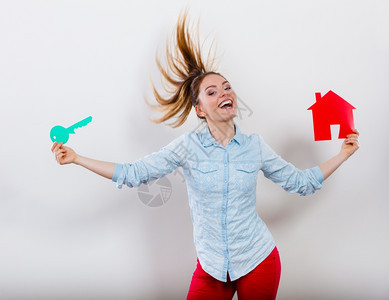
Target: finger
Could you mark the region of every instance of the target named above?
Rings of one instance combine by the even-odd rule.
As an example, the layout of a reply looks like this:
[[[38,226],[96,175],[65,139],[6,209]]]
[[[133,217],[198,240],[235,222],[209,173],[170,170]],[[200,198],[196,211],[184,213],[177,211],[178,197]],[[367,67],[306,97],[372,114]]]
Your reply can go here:
[[[348,137],[347,135],[347,140],[357,140],[360,138],[356,135],[349,135]]]
[[[61,143],[57,143],[56,148],[55,146],[54,152],[58,151],[59,150],[63,149],[63,148],[62,144],[63,146],[62,141]]]
[[[55,154],[58,153],[64,153],[68,151],[68,148],[64,146],[61,146],[61,142],[60,144],[58,144],[54,152]]]
[[[51,148],[51,151],[54,152],[55,147],[56,149],[57,143],[58,142],[54,142]]]
[[[62,150],[61,150],[57,152],[55,156],[56,158],[57,161],[58,159],[63,157],[66,153],[66,151]]]
[[[57,146],[55,150],[53,151],[54,155],[58,155],[57,154],[65,151],[67,150],[62,148],[61,150],[58,146]]]
[[[354,140],[349,140],[345,141],[346,145],[349,145],[353,147],[359,148],[360,144],[358,140],[356,139],[357,140],[352,139]]]
[[[351,138],[347,138],[345,141],[345,144],[349,145],[355,143],[356,140]]]
[[[58,163],[60,163],[60,157],[58,156],[56,156],[55,159],[57,162]]]
[[[349,138],[354,141],[359,142],[359,137],[357,136],[352,136],[354,137]]]
[[[351,145],[353,143],[348,140],[346,140],[345,143],[345,145]]]
[[[59,155],[59,157],[57,158],[57,162],[62,165],[62,163],[63,165],[66,159],[65,155],[63,154]]]
[[[59,145],[57,142],[56,144],[53,151],[54,153],[59,150]]]
[[[61,148],[63,149],[59,149],[55,152],[58,153],[66,153],[67,151],[67,149],[65,149]]]
[[[350,136],[345,140],[350,141],[355,141],[359,140],[358,136]]]
[[[351,133],[346,136],[359,136],[359,132],[357,131],[355,132],[354,130],[354,133]]]
[[[61,153],[65,153],[68,151],[65,149],[59,149],[54,153],[58,154]]]
[[[359,136],[359,132],[355,129],[352,131],[355,133],[347,135],[347,137],[356,136],[358,137]]]
[[[359,140],[359,135],[355,134],[352,134],[350,138],[354,139],[355,140]]]
[[[57,154],[55,158],[57,162],[60,162],[61,157],[62,159],[62,154],[58,154],[58,156]]]

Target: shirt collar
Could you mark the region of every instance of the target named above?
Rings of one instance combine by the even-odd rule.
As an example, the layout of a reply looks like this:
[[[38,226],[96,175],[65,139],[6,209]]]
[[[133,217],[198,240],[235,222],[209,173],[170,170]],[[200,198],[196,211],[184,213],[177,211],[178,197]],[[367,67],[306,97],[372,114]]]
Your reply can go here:
[[[218,143],[215,139],[211,134],[207,123],[205,127],[199,134],[201,143],[206,147],[211,145],[218,144]],[[243,140],[244,137],[239,128],[235,122],[235,135],[232,140],[234,140],[240,145],[242,144]]]

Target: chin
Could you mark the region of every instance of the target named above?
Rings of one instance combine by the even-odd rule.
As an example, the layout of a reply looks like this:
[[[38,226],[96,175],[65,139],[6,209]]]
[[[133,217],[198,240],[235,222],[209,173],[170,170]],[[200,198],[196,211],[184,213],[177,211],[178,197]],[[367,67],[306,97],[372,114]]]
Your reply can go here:
[[[225,121],[229,121],[234,119],[237,115],[238,114],[234,113],[232,114],[231,112],[231,114],[227,116],[223,116],[222,119]]]

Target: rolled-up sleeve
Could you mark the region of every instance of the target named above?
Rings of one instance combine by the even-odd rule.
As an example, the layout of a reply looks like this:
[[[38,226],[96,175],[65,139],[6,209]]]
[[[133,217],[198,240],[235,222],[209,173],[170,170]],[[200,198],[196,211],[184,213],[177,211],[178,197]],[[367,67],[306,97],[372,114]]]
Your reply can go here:
[[[314,192],[322,187],[322,183],[324,180],[323,175],[319,167],[315,167],[310,169],[300,170],[290,163],[287,162],[283,159],[268,145],[266,143],[260,135],[258,135],[259,140],[260,152],[262,167],[261,167],[265,177],[271,180],[282,187],[285,190],[290,193],[298,193],[302,196],[314,193]]]
[[[112,180],[118,188],[122,188],[123,184],[127,185],[129,187],[137,187],[142,183],[146,184],[153,180],[160,178],[174,171],[176,168],[181,166],[182,162],[182,158],[179,154],[179,150],[185,145],[185,135],[181,135],[166,146],[157,151],[137,160],[132,163],[116,164]]]

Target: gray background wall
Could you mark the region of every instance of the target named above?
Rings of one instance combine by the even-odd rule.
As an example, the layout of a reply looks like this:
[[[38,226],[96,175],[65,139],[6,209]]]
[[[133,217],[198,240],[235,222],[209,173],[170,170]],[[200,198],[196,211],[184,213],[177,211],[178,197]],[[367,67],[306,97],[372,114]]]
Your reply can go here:
[[[387,299],[389,295],[389,269],[387,228],[389,224],[387,139],[389,80],[389,1],[188,1],[169,0],[165,1],[0,1],[0,148],[0,299],[184,299],[196,264],[196,259],[185,184],[178,173],[167,175],[172,194],[163,206],[152,208],[141,202],[138,189],[116,189],[115,184],[76,166],[59,166],[51,155],[49,133],[52,126],[59,124],[68,126],[90,115],[94,121],[73,135],[67,145],[83,155],[116,162],[129,162],[155,151],[186,131],[195,129],[200,124],[193,113],[185,125],[177,129],[151,123],[148,119],[153,115],[142,100],[144,95],[152,97],[148,76],[159,79],[154,60],[156,50],[163,51],[166,39],[172,31],[180,11],[189,4],[192,19],[201,18],[200,32],[203,39],[215,37],[218,43],[219,70],[229,79],[238,95],[248,108],[235,120],[244,133],[260,133],[279,154],[300,168],[313,167],[338,153],[342,140],[313,142],[312,113],[306,109],[315,102],[315,92],[325,93],[331,89],[355,106],[355,123],[361,134],[361,149],[328,180],[321,191],[305,198],[289,194],[260,175],[257,192],[259,214],[265,220],[273,234],[281,254],[282,270],[278,299]],[[156,186],[150,185],[150,194],[158,193]]]

